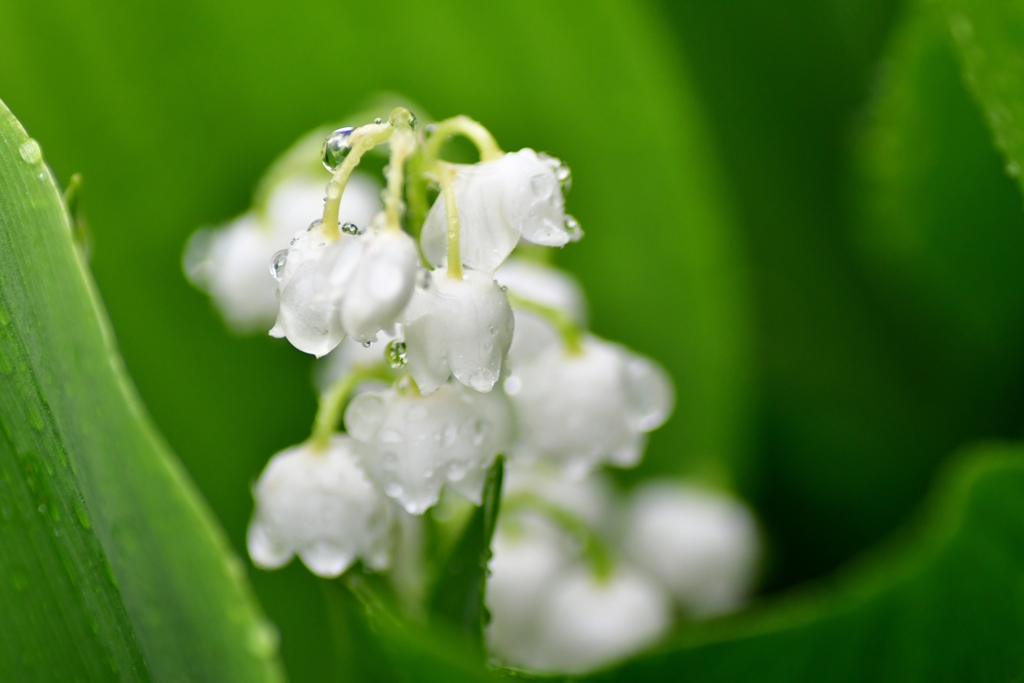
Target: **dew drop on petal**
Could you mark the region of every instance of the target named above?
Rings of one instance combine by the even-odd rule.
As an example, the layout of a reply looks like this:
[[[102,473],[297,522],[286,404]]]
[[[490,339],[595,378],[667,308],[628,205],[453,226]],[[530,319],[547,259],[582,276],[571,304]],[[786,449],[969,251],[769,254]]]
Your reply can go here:
[[[385,492],[389,497],[396,498],[400,497],[403,494],[404,490],[400,484],[392,482],[386,485]]]
[[[391,340],[388,344],[385,350],[385,356],[390,366],[394,369],[398,369],[406,365],[407,359],[407,346],[404,341],[396,340]]]
[[[336,171],[344,159],[350,152],[352,148],[351,136],[355,129],[352,127],[342,127],[332,132],[324,143],[322,150],[322,162],[326,169],[332,172]]]
[[[456,482],[462,480],[466,475],[466,468],[464,464],[460,462],[450,462],[447,466],[447,478],[451,481]]]
[[[349,222],[345,222],[341,227],[341,231],[346,234],[351,235],[358,235],[362,233],[360,229],[355,223]]]
[[[279,250],[273,255],[270,266],[270,272],[275,280],[280,280],[287,262],[288,250]]]
[[[565,228],[569,236],[570,241],[575,242],[580,240],[583,236],[583,232],[579,223],[572,215],[566,214],[565,217]]]
[[[489,391],[493,386],[495,382],[495,376],[493,372],[485,368],[478,368],[472,372],[469,378],[469,385],[474,389],[478,391],[485,392]]]

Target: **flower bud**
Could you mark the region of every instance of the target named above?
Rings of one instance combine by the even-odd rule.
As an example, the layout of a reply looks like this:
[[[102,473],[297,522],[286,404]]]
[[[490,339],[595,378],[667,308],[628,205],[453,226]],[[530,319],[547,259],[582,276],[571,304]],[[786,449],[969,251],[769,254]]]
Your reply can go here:
[[[340,575],[358,558],[371,568],[384,570],[389,564],[390,516],[386,499],[373,485],[360,466],[356,453],[360,445],[345,435],[336,435],[322,453],[305,444],[286,449],[272,458],[253,488],[255,511],[248,530],[248,549],[254,563],[261,568],[272,569],[285,566],[296,553],[311,571],[319,576],[334,577]]]
[[[630,508],[624,539],[626,550],[635,563],[666,586],[689,613],[696,615],[715,615],[736,609],[750,593],[760,556],[760,543],[755,519],[743,504],[732,498],[693,486],[662,482],[645,485],[635,493]]]

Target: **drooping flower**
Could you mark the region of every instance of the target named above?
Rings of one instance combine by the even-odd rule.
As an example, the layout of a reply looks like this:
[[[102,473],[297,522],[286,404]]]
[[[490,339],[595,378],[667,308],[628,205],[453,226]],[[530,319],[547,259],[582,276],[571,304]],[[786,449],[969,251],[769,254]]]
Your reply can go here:
[[[615,512],[617,503],[614,489],[608,478],[601,472],[593,472],[581,480],[566,477],[562,469],[546,461],[523,462],[512,458],[506,464],[503,485],[503,495],[508,501],[523,495],[534,496],[570,514],[596,532],[604,529]]]
[[[567,673],[580,673],[609,663],[651,646],[666,634],[672,622],[671,600],[659,587],[641,574],[624,567],[616,569],[610,577],[602,578],[595,576],[587,567],[580,565],[559,577],[551,586],[542,602],[537,624],[537,638],[542,647],[537,654],[536,668]]]
[[[344,419],[348,433],[367,447],[361,452],[366,469],[388,496],[396,500],[411,514],[421,514],[437,502],[442,488],[446,486],[476,504],[480,504],[486,475],[497,454],[506,451],[512,439],[512,418],[507,399],[502,392],[480,393],[449,382],[429,395],[404,394],[394,389],[383,392],[367,392],[355,397],[347,408]]]
[[[462,279],[450,277],[438,269],[424,287],[417,287],[403,316],[403,323],[409,371],[423,393],[430,393],[446,382],[450,376],[479,392],[489,392],[500,377],[503,359],[509,348],[513,336],[514,318],[505,293],[489,274],[466,270]]]
[[[581,328],[586,328],[587,316],[585,297],[577,281],[570,275],[556,268],[535,262],[513,257],[504,263],[495,274],[495,280],[516,297],[542,305],[565,315]],[[552,325],[551,321],[535,311],[516,303],[515,298],[511,302],[515,320],[515,333],[508,354],[508,362],[512,368],[528,362],[550,346],[561,343],[559,331]]]
[[[345,235],[333,241],[325,238],[317,226],[297,234],[286,252],[279,254],[273,268],[278,280],[280,303],[277,321],[270,334],[276,337],[285,337],[299,350],[321,357],[337,346],[346,334],[361,342],[373,342],[380,332],[392,333],[395,323],[412,295],[418,262],[415,242],[405,232],[373,229],[362,235]]]
[[[265,331],[273,324],[278,310],[277,284],[268,271],[273,255],[287,244],[290,238],[319,214],[323,204],[324,180],[306,174],[301,174],[282,181],[270,192],[264,210],[251,210],[221,228],[203,229],[193,234],[186,247],[183,262],[186,275],[195,286],[209,294],[228,326],[237,332]],[[379,187],[368,175],[357,174],[352,177],[340,207],[341,220],[362,226],[366,225],[379,208]]]
[[[389,564],[390,516],[387,500],[373,485],[361,467],[357,454],[361,446],[347,436],[336,435],[325,450],[319,451],[306,443],[275,454],[254,486],[255,510],[248,531],[248,546],[250,555],[257,566],[267,569],[283,567],[296,553],[311,571],[320,576],[333,577],[342,573],[358,559],[374,569],[384,570]]]
[[[742,503],[729,497],[693,486],[669,482],[652,482],[636,491],[631,504],[624,537],[626,551],[634,562],[669,589],[684,608],[693,615],[713,615],[730,611],[738,607],[750,593],[760,557],[760,543],[757,526],[751,513]]]
[[[521,239],[540,245],[558,247],[579,239],[582,234],[573,219],[567,222],[561,185],[568,177],[568,169],[556,159],[538,154],[531,149],[522,149],[494,160],[468,165],[454,165],[456,172],[454,187],[461,224],[460,239],[462,263],[467,267],[486,272],[494,272],[509,255]],[[422,229],[421,240],[424,255],[435,267],[446,264],[446,208],[443,196],[439,196],[430,210]]]
[[[561,346],[550,347],[531,362],[519,367],[506,386],[515,408],[521,435],[514,454],[527,460],[543,458],[560,464],[571,478],[580,478],[603,461],[621,467],[633,466],[639,461],[646,441],[646,433],[660,426],[671,413],[674,401],[672,384],[666,372],[654,362],[623,347],[588,335],[583,339],[580,351],[575,353]]]
[[[536,668],[543,665],[537,654],[540,647],[537,637],[537,625],[543,601],[550,586],[566,569],[574,559],[574,553],[563,532],[542,518],[530,515],[513,525],[506,522],[500,523],[493,540],[486,594],[486,603],[491,616],[486,632],[488,647],[493,654],[510,665]]]

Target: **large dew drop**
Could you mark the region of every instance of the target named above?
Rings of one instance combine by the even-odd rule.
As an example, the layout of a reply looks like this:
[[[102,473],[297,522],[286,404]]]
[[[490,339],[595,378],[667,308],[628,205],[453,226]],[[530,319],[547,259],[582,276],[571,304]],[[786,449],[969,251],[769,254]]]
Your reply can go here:
[[[336,171],[344,159],[350,152],[352,148],[351,136],[355,129],[352,127],[342,127],[332,132],[325,142],[322,149],[322,162],[326,169],[332,172]]]

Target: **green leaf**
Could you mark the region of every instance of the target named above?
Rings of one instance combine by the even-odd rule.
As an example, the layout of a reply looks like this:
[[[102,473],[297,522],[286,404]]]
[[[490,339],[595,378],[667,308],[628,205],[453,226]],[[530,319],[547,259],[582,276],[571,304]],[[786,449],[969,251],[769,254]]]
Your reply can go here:
[[[771,601],[743,615],[684,628],[674,642],[654,654],[588,679],[596,681],[698,681],[702,683],[845,682],[907,683],[941,681],[1003,682],[1017,680],[1024,668],[1024,590],[1019,573],[1024,563],[1024,445],[991,445],[973,449],[944,477],[925,509],[923,518],[835,579]]]
[[[483,667],[478,648],[444,623],[429,626],[398,618],[379,577],[352,569],[339,580],[321,582],[327,602],[338,669],[336,680],[381,683],[397,681],[415,681],[425,683],[472,683],[492,680]]]
[[[31,140],[4,105],[0,104],[0,297],[0,364],[5,388],[0,393],[2,505],[0,524],[0,674],[5,680],[184,681],[281,681],[272,633],[253,602],[240,564],[188,479],[149,422],[122,367],[107,320],[86,269],[72,241],[72,225],[37,142]]]
[[[474,510],[458,542],[444,561],[441,572],[434,585],[429,610],[432,617],[440,617],[453,625],[482,651],[483,647],[483,630],[489,618],[484,603],[488,565],[491,558],[491,543],[500,510],[504,464],[504,458],[500,455],[488,473],[484,488],[482,505]]]
[[[942,0],[941,6],[945,9],[949,27],[956,44],[968,84],[982,106],[998,147],[1006,155],[1006,170],[1022,184],[1021,171],[1024,162],[1024,74],[1021,70],[1021,61],[1024,56],[1024,4],[1018,0],[1005,0],[998,2],[987,2],[983,0]]]

